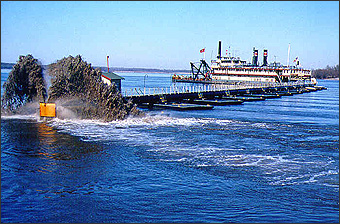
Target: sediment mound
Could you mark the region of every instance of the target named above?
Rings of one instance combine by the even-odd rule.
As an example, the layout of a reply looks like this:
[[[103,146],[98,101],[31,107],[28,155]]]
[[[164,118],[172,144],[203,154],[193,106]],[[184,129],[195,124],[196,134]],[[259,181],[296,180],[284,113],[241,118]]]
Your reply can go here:
[[[14,65],[12,70],[9,74],[7,81],[3,84],[4,92],[1,101],[2,104],[1,107],[2,112],[9,113],[14,113],[18,112],[21,107],[27,103],[34,101],[46,102],[45,101],[47,97],[46,85],[45,81],[43,77],[42,66],[40,62],[31,55],[30,54],[26,56],[19,56],[19,61]]]
[[[78,115],[81,119],[100,119],[105,121],[120,120],[125,118],[129,115],[141,115],[141,113],[132,102],[125,102],[121,94],[117,89],[114,83],[110,85],[105,84],[101,79],[101,70],[92,68],[91,65],[82,60],[81,56],[79,55],[75,57],[70,56],[49,65],[48,70],[48,74],[52,77],[51,86],[49,90],[49,94],[48,102],[54,102],[58,99],[62,103],[64,98],[69,103],[71,98],[74,104],[67,107]]]

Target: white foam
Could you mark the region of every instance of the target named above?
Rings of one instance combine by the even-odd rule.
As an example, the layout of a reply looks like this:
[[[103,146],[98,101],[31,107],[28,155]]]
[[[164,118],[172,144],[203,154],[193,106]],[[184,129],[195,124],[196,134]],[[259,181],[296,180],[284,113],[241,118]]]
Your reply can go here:
[[[324,168],[330,166],[335,161],[331,160],[322,161],[311,158],[299,158],[289,155],[283,155],[247,154],[246,149],[209,147],[190,146],[181,148],[181,145],[173,145],[169,147],[152,148],[147,151],[154,152],[158,157],[159,155],[161,161],[169,161],[184,162],[189,166],[202,168],[207,167],[229,167],[240,168],[255,167],[268,182],[270,185],[294,185],[301,184],[318,183],[329,186],[338,186],[338,184],[328,183],[327,179],[335,179],[328,177],[332,175],[338,175],[339,171],[330,169],[332,170],[325,171],[319,168]]]
[[[15,114],[17,115],[1,115],[1,119],[13,119],[28,120],[38,120],[39,118],[40,117],[36,114],[25,115],[21,115]]]
[[[62,131],[79,136],[85,137],[86,136],[92,139],[97,139],[100,135],[102,138],[118,131],[120,132],[124,132],[123,129],[130,129],[126,133],[130,132],[135,135],[139,129],[154,129],[160,127],[169,127],[192,126],[201,126],[212,123],[219,124],[223,123],[228,124],[233,121],[227,120],[220,120],[209,118],[177,118],[171,117],[164,115],[147,115],[142,117],[128,117],[127,119],[123,120],[108,122],[104,122],[96,120],[65,119],[57,118],[53,119],[50,123],[50,125]]]
[[[318,173],[311,175],[310,179],[308,180],[314,182],[314,181],[318,180],[316,179],[318,178],[331,175],[337,175],[339,174],[339,170],[330,170],[326,171],[322,171]]]
[[[138,118],[139,117],[131,117],[126,119],[122,121],[114,121],[110,123],[116,125],[129,127],[134,126],[186,126],[203,125],[212,122],[216,121],[216,119],[186,118],[177,118],[161,115],[153,115],[155,116],[146,115],[146,116]]]
[[[176,136],[166,135],[158,135],[158,130],[169,130],[162,127],[170,127],[169,131],[176,131],[185,127],[196,127],[200,128],[208,124],[220,128],[228,128],[237,125],[250,125],[246,122],[242,122],[229,120],[221,120],[213,118],[180,118],[162,114],[152,115],[148,114],[143,117],[130,117],[121,121],[104,122],[96,120],[64,119],[58,118],[51,119],[47,123],[61,132],[67,133],[80,138],[85,141],[100,141],[105,144],[115,141],[124,141],[124,144],[139,147],[146,147],[146,152],[152,154],[161,161],[185,163],[187,165],[195,167],[202,167],[217,166],[238,168],[255,167],[262,173],[264,178],[268,180],[269,184],[276,185],[287,185],[313,183],[318,182],[322,179],[332,175],[337,175],[338,171],[332,169],[325,171],[318,169],[321,167],[332,167],[333,160],[322,161],[318,160],[314,160],[311,156],[307,158],[303,158],[290,155],[268,155],[259,153],[255,154],[248,153],[247,149],[241,148],[224,147],[212,146],[204,147],[175,139]],[[37,119],[36,115],[15,115],[13,116],[3,116],[7,119]],[[267,125],[257,124],[253,125],[259,128],[267,128]],[[334,185],[326,182],[324,184]]]

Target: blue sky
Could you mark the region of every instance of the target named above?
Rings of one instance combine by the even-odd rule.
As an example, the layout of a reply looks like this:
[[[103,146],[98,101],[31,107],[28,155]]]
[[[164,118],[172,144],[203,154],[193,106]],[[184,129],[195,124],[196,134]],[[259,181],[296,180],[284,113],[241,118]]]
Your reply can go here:
[[[228,1],[139,1],[89,1],[80,2],[56,1],[1,1],[1,62],[16,62],[20,55],[31,54],[45,65],[54,62],[70,55],[75,56],[79,54],[89,63],[95,66],[106,66],[106,56],[110,55],[110,67],[130,67],[176,69],[190,69],[190,61],[196,62],[204,56],[198,51],[205,47],[206,51],[205,57],[208,61],[216,57],[218,41],[222,41],[223,54],[229,47],[232,54],[250,62],[253,47],[258,48],[261,61],[263,49],[268,49],[268,57],[269,63],[275,60],[287,64],[288,47],[290,43],[290,64],[297,55],[303,68],[322,68],[328,65],[332,66],[339,63],[339,1],[306,1],[296,2]]]

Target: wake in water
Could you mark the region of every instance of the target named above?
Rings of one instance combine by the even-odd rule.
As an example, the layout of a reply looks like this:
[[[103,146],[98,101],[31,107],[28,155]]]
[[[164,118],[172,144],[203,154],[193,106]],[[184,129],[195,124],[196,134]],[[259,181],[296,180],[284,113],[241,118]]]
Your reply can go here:
[[[249,147],[237,139],[237,146],[230,140],[234,137],[238,139],[246,134],[242,132],[233,134],[229,140],[224,140],[223,135],[234,130],[255,130],[260,133],[268,131],[275,132],[275,127],[279,133],[282,128],[294,128],[285,126],[279,127],[275,124],[242,122],[224,119],[206,118],[178,118],[160,114],[152,115],[148,114],[143,117],[129,117],[123,121],[101,122],[94,120],[83,120],[53,119],[48,124],[61,132],[80,137],[83,141],[96,142],[109,145],[115,142],[121,142],[135,148],[142,148],[140,155],[163,162],[180,163],[184,165],[201,169],[222,171],[226,169],[239,170],[256,170],[260,178],[268,181],[270,185],[291,185],[311,183],[320,183],[333,187],[338,187],[338,183],[328,180],[335,180],[334,176],[338,175],[334,160],[330,157],[320,159],[318,155],[308,155],[299,152],[291,153],[281,153],[277,146],[269,146],[265,149],[261,145]],[[231,141],[230,147],[226,147],[227,141]],[[274,139],[270,141],[280,141]]]

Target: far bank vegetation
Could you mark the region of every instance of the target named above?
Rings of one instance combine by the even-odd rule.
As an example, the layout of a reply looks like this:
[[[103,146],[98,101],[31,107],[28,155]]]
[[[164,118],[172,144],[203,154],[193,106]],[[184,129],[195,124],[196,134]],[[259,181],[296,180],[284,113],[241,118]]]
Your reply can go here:
[[[332,67],[328,65],[327,64],[326,68],[322,69],[318,69],[312,70],[312,75],[317,79],[332,79],[339,78],[339,65],[334,66]]]

